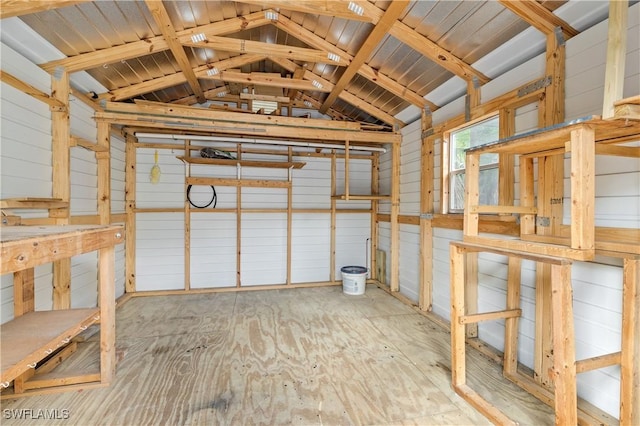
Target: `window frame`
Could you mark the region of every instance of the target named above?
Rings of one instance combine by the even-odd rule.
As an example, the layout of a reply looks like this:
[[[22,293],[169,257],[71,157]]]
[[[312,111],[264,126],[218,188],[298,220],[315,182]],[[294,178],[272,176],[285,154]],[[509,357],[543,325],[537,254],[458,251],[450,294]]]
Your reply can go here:
[[[441,168],[442,172],[440,209],[442,214],[462,214],[465,209],[452,209],[450,206],[452,194],[451,190],[452,176],[466,173],[466,164],[464,169],[451,170],[451,154],[452,144],[451,142],[452,134],[464,129],[471,127],[485,121],[497,118],[499,130],[501,129],[503,117],[500,111],[494,111],[460,125],[449,129],[443,132],[442,136],[441,155]],[[497,169],[500,176],[500,168],[501,160],[499,156],[496,162],[486,165],[481,166],[479,170]],[[500,198],[500,179],[498,179],[497,189]],[[502,137],[499,132],[498,138]]]

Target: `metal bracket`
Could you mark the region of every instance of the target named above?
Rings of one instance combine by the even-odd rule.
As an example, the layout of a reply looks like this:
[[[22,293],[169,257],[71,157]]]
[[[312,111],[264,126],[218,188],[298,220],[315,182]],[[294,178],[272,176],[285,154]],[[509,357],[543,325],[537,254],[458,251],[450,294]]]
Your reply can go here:
[[[550,225],[550,218],[548,217],[538,216],[536,219],[536,225],[540,227],[549,227]]]
[[[434,214],[432,213],[421,213],[420,215],[420,219],[425,219],[432,220],[434,218]]]
[[[477,89],[481,87],[481,83],[478,77],[474,75],[473,77],[472,75],[472,83],[474,88]]]
[[[421,138],[424,139],[434,134],[434,129],[432,128],[425,130],[421,133]]]
[[[548,76],[523,87],[518,90],[518,97],[522,97],[527,95],[531,93],[551,85],[552,81],[552,76]]]
[[[564,46],[566,42],[562,28],[558,26],[554,28],[554,32],[556,40],[556,47],[563,46]]]
[[[471,108],[470,103],[471,105],[471,100],[470,95],[467,94],[465,97],[465,122],[467,122],[471,120]]]

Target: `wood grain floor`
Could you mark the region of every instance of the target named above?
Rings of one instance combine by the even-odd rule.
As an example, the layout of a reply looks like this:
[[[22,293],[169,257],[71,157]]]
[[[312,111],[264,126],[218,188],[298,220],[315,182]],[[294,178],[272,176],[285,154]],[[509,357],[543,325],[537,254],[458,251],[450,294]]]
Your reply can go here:
[[[345,296],[339,287],[133,298],[117,310],[117,346],[120,357],[115,381],[107,388],[2,401],[2,424],[45,424],[42,419],[17,421],[9,418],[6,410],[68,410],[69,419],[47,420],[46,425],[236,425],[255,424],[340,425],[344,424],[481,425],[489,423],[450,389],[450,348],[448,332],[383,291],[370,285],[363,296]],[[469,350],[468,375],[472,386],[522,424],[554,424],[550,409],[501,377],[500,368],[474,350]],[[95,367],[97,341],[88,341],[74,358],[58,368],[79,370]]]

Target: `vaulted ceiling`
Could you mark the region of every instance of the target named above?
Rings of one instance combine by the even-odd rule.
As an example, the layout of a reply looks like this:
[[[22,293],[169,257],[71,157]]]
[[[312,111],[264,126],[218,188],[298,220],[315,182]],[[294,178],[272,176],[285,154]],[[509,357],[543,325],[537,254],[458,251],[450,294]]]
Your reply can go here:
[[[491,79],[471,65],[530,26],[546,34],[561,30],[566,39],[578,32],[552,12],[565,1],[506,0],[494,1],[333,1],[329,0],[159,1],[83,1],[60,0],[50,1],[2,1],[1,17],[17,16],[67,57],[40,65],[49,73],[86,71],[108,91],[91,95],[98,100],[131,102],[136,99],[188,105],[201,104],[215,108],[240,109],[261,101],[274,101],[297,113],[314,110],[338,120],[354,121],[387,128],[394,124],[394,116],[410,105],[435,110],[441,106],[429,101],[429,93],[454,76],[478,87]]]

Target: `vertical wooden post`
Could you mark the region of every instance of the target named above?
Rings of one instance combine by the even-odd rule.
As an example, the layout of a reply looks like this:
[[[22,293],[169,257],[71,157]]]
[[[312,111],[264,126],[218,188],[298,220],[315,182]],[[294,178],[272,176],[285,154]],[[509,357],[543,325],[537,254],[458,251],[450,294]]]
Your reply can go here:
[[[571,247],[578,249],[594,249],[595,243],[594,207],[595,199],[595,133],[593,129],[585,125],[580,128],[572,131],[570,143],[571,147]]]
[[[498,185],[499,205],[513,205],[515,196],[514,194],[515,156],[512,154],[503,154],[499,154]],[[500,139],[515,135],[515,112],[513,108],[500,109],[499,116],[499,124],[500,122],[499,135]]]
[[[376,254],[379,243],[379,236],[378,229],[379,225],[378,220],[378,216],[379,200],[375,199],[371,201],[371,243],[370,247],[371,257],[370,274],[371,278],[379,280],[380,277],[377,276],[377,258]],[[379,158],[380,154],[377,152],[373,152],[371,160],[371,192],[374,196],[379,194]]]
[[[511,317],[505,319],[505,343],[503,371],[507,374],[513,375],[517,373],[518,353],[518,331],[519,317]],[[506,304],[506,310],[520,309],[521,270],[521,259],[517,257],[511,256],[508,260],[507,299]]]
[[[136,268],[135,263],[136,241],[136,215],[135,211],[136,205],[136,149],[135,145],[137,138],[128,132],[125,139],[125,209],[126,214],[125,233],[125,276],[126,274],[125,289],[126,293],[134,293],[136,290]]]
[[[337,175],[337,157],[336,150],[332,150],[331,161],[331,208],[330,253],[330,281],[336,281],[336,276],[335,272],[336,266],[336,199],[332,197],[336,195]]]
[[[627,50],[626,52],[628,11],[629,1],[613,0],[609,2],[609,14],[605,76],[604,82],[605,86],[602,118],[606,119],[614,116],[614,103],[623,98],[624,75]]]
[[[468,152],[466,156],[465,187],[465,196],[463,226],[465,236],[477,236],[479,228],[479,215],[477,212],[473,212],[473,208],[479,205],[479,189],[480,155],[478,154]]]
[[[99,250],[99,284],[100,329],[100,370],[101,382],[107,384],[111,382],[115,373],[116,360],[115,351],[115,277],[114,273],[115,255],[115,248],[112,246]]]
[[[464,292],[465,286],[465,257],[466,253],[460,248],[450,244],[450,269],[451,273],[450,280],[451,314],[451,357],[452,385],[455,387],[466,384],[465,341],[465,327],[460,320],[465,314],[465,296]]]
[[[391,191],[390,234],[390,253],[391,257],[390,286],[390,290],[394,292],[399,291],[399,251],[400,247],[399,242],[399,222],[400,200],[400,143],[394,143],[392,146],[392,164]]]
[[[292,185],[292,170],[290,167],[288,170],[288,177],[287,198],[287,263],[286,284],[289,285],[291,284],[292,258],[292,219],[293,215],[292,206],[293,201],[292,194],[293,196]],[[293,148],[289,146],[288,151],[288,161],[291,162],[293,161]]]
[[[96,152],[98,180],[97,186],[98,194],[98,205],[99,223],[102,225],[108,225],[111,221],[111,184],[110,137],[110,123],[103,121],[98,121],[97,126],[97,145],[103,147],[107,151],[100,151]]]
[[[22,315],[35,310],[35,291],[34,268],[30,268],[25,270],[15,272],[13,275],[14,312],[14,317],[16,318]],[[35,374],[35,369],[30,369],[14,379],[14,393],[19,394],[25,392],[25,382]]]
[[[236,190],[237,194],[236,199],[236,261],[237,268],[236,273],[236,287],[241,288],[241,261],[242,259],[241,254],[242,220],[242,187],[239,181]],[[241,144],[237,144],[236,160],[242,160],[242,151]],[[249,107],[251,107],[250,103]]]
[[[345,200],[349,200],[350,191],[349,190],[349,140],[345,141],[345,146],[344,169],[344,188]]]
[[[519,169],[520,175],[520,205],[524,207],[533,207],[535,204],[534,179],[534,169],[533,158],[527,157],[520,157]],[[522,214],[520,217],[520,232],[521,236],[526,235],[530,235],[535,233],[535,215],[531,214]]]
[[[577,402],[575,348],[575,335],[573,321],[571,274],[571,263],[559,265],[551,265],[552,312],[553,342],[553,374],[555,390],[555,401],[556,425],[577,425]]]
[[[434,154],[433,149],[435,141],[434,137],[428,134],[432,129],[432,117],[431,112],[423,109],[421,117],[421,170],[420,193],[420,254],[419,261],[420,265],[419,290],[419,299],[418,304],[420,309],[424,311],[429,311],[432,309],[433,255],[433,240],[432,219],[424,217],[424,214],[433,214],[434,210],[433,192],[434,172]]]
[[[536,338],[534,352],[534,378],[543,385],[553,386],[546,372],[553,366],[553,354],[551,338],[551,273],[550,265],[538,263],[536,275]],[[551,84],[545,88],[545,95],[539,104],[539,127],[545,127],[560,123],[564,120],[565,80],[565,45],[560,30],[547,35],[546,54],[546,76],[551,76]],[[539,157],[538,162],[538,217],[549,218],[549,225],[537,226],[537,233],[543,235],[558,235],[562,222],[563,208],[561,203],[551,204],[551,200],[563,199],[564,187],[563,183],[564,173],[564,154],[545,157]]]
[[[620,425],[635,425],[640,424],[640,361],[640,315],[640,259],[624,259],[623,272],[623,289],[622,328],[621,361],[620,408]]]
[[[187,200],[186,193],[188,189],[187,178],[191,176],[191,163],[184,162],[185,173],[184,194],[185,192],[184,205],[184,252],[184,288],[186,291],[190,290],[191,267],[191,255],[190,251],[191,235],[191,203]],[[184,142],[185,146],[184,153],[185,157],[191,157],[191,141],[185,138]]]
[[[58,198],[63,201],[70,202],[70,148],[71,144],[70,137],[70,120],[69,101],[70,87],[68,74],[66,71],[52,77],[52,97],[60,102],[65,106],[57,108],[52,107],[52,160],[53,182],[52,194],[54,198]],[[68,309],[71,305],[70,283],[71,279],[71,258],[53,262],[53,309]],[[57,225],[69,224],[70,208],[50,210],[50,216],[54,217]]]

